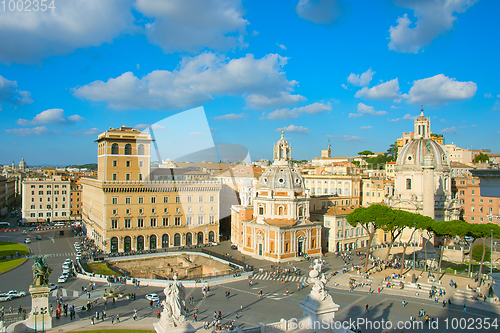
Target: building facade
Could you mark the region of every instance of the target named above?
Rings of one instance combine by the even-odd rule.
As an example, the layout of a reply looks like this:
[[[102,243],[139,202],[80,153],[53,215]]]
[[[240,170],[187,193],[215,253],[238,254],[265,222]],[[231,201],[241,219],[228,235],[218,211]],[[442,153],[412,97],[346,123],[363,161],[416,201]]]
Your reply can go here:
[[[10,208],[14,208],[16,201],[16,196],[17,178],[11,177],[7,178],[0,175],[0,215],[6,215]]]
[[[231,242],[244,254],[261,259],[277,262],[289,261],[303,255],[312,256],[321,256],[321,223],[309,221],[310,212],[309,207],[310,197],[300,173],[291,163],[291,150],[282,133],[281,138],[274,147],[274,163],[263,172],[258,181],[257,190],[250,186],[240,193],[241,204],[231,207]]]
[[[112,128],[98,136],[98,179],[82,178],[82,220],[88,234],[104,252],[126,252],[205,244],[219,241],[219,196],[221,185],[219,181],[183,181],[150,179],[150,143],[153,141],[148,133],[141,132],[130,127],[123,127],[116,129]]]
[[[82,191],[82,187],[80,179],[71,179],[71,187],[70,202],[71,216],[72,220],[79,221],[81,221],[82,207],[82,197],[81,193]]]
[[[70,221],[70,194],[71,190],[70,181],[65,179],[60,176],[52,176],[49,178],[28,178],[23,181],[22,188],[22,216],[27,223],[40,222]]]
[[[465,177],[459,177],[455,179],[455,185],[462,211],[462,217],[464,221],[471,223],[492,223],[499,224],[499,220],[495,218],[491,219],[487,216],[489,215],[500,216],[500,199],[497,197],[490,197],[481,195],[480,184],[481,180],[477,177],[467,176]]]

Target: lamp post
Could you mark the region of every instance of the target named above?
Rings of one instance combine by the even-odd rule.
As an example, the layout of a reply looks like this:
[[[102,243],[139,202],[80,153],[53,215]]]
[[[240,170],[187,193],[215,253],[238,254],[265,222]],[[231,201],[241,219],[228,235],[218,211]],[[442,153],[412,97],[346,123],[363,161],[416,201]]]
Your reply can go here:
[[[36,318],[39,313],[37,312],[38,308],[38,306],[36,306],[35,305],[33,314],[35,319],[33,320],[35,321],[34,324],[34,329],[35,333],[37,332],[37,322]]]
[[[490,254],[490,261],[491,259],[490,268],[490,282],[489,293],[488,297],[493,297],[493,279],[492,275],[493,263],[493,230],[491,230],[491,235]],[[490,214],[486,216],[489,218],[490,222],[492,218],[500,219],[500,216]]]
[[[41,309],[40,307],[40,312],[42,316],[42,332],[45,332],[44,321],[44,316],[47,312],[47,307],[42,307]]]
[[[413,243],[413,270],[412,279],[412,283],[416,283],[415,266],[415,261],[416,263],[415,256],[416,249],[415,246],[415,229],[412,237]],[[415,222],[414,224],[414,229],[415,227]]]

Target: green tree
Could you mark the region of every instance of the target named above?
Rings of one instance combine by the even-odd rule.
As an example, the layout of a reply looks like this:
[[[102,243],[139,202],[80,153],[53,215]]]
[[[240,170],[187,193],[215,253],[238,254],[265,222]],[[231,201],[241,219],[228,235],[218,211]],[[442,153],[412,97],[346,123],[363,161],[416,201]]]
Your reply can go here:
[[[395,141],[395,143],[390,145],[389,150],[388,148],[386,156],[387,156],[392,160],[390,161],[395,161],[397,159],[398,153],[398,148]]]
[[[366,156],[365,157],[369,155],[373,155],[373,152],[369,150],[363,150],[365,151],[358,152],[358,155]]]
[[[367,253],[365,265],[365,271],[369,270],[368,269],[368,262],[373,238],[378,229],[382,227],[385,223],[384,216],[392,210],[387,206],[378,204],[374,204],[366,208],[364,207],[360,207],[356,209],[351,213],[346,216],[346,220],[351,226],[356,227],[358,224],[362,226],[368,235],[367,249]]]
[[[478,274],[479,275],[478,280],[478,287],[481,286],[482,280],[482,270],[485,259],[486,245],[486,238],[493,234],[493,238],[500,238],[500,228],[497,224],[489,223],[487,224],[475,224],[475,228],[477,235],[482,239],[483,247],[483,251],[479,269]],[[471,252],[471,256],[473,256],[473,252]]]
[[[474,158],[474,162],[477,163],[481,162],[485,162],[489,161],[489,156],[487,154],[481,153],[475,156],[477,157]]]
[[[472,253],[472,259],[479,262],[482,261],[483,256],[484,254],[484,261],[489,262],[491,259],[490,247],[486,246],[485,246],[483,252],[483,247],[475,247]]]
[[[452,221],[441,221],[434,223],[433,228],[435,235],[443,237],[443,243],[441,247],[440,254],[439,264],[438,266],[441,272],[441,268],[444,251],[444,247],[448,245],[449,241],[454,237],[458,236],[462,238],[468,234],[470,230],[470,224],[466,222],[458,220],[454,220]]]
[[[404,211],[391,209],[391,211],[386,214],[382,220],[384,225],[380,227],[389,234],[389,239],[387,251],[385,260],[388,261],[390,256],[390,252],[396,239],[401,235],[405,228],[412,224],[412,219],[414,214]]]
[[[385,163],[391,160],[390,158],[382,154],[379,154],[377,157],[367,158],[366,161],[368,164],[372,165],[372,169],[384,169],[385,167]],[[374,165],[375,167],[375,168],[373,167]]]

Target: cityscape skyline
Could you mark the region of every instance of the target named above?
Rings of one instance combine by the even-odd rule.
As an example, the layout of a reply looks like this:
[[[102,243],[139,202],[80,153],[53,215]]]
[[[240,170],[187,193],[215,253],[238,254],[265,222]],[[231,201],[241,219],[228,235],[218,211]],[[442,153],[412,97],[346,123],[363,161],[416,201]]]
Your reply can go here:
[[[217,7],[200,0],[195,7],[177,0],[168,4],[150,0],[122,1],[77,1],[57,3],[53,12],[0,12],[0,40],[5,46],[0,51],[0,139],[5,143],[0,149],[0,162],[7,165],[25,158],[28,165],[70,165],[96,162],[97,146],[91,142],[106,129],[123,125],[141,129],[202,105],[206,118],[184,118],[185,136],[204,144],[198,149],[225,144],[239,145],[247,148],[252,159],[272,159],[270,145],[276,141],[282,128],[292,147],[292,157],[299,160],[317,158],[331,140],[332,156],[354,156],[360,151],[385,152],[402,134],[413,130],[413,121],[423,106],[426,117],[431,117],[431,132],[444,135],[446,142],[465,148],[500,150],[499,132],[495,125],[500,119],[500,89],[495,81],[500,71],[494,64],[499,55],[499,24],[494,15],[500,6],[497,2],[460,0],[447,5],[447,1],[365,1],[354,3],[339,1],[252,2],[233,0],[219,1]]]

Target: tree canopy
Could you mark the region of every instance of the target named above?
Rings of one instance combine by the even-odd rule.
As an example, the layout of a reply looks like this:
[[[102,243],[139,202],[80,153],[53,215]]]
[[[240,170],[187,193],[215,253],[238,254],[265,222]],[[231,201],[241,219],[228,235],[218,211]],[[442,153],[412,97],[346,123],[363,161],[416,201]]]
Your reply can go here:
[[[477,157],[474,158],[474,162],[477,163],[481,162],[485,162],[489,161],[489,156],[487,154],[481,153],[475,156]]]
[[[357,155],[362,155],[366,157],[368,155],[373,155],[373,152],[369,150],[365,150],[357,153],[359,154]]]

